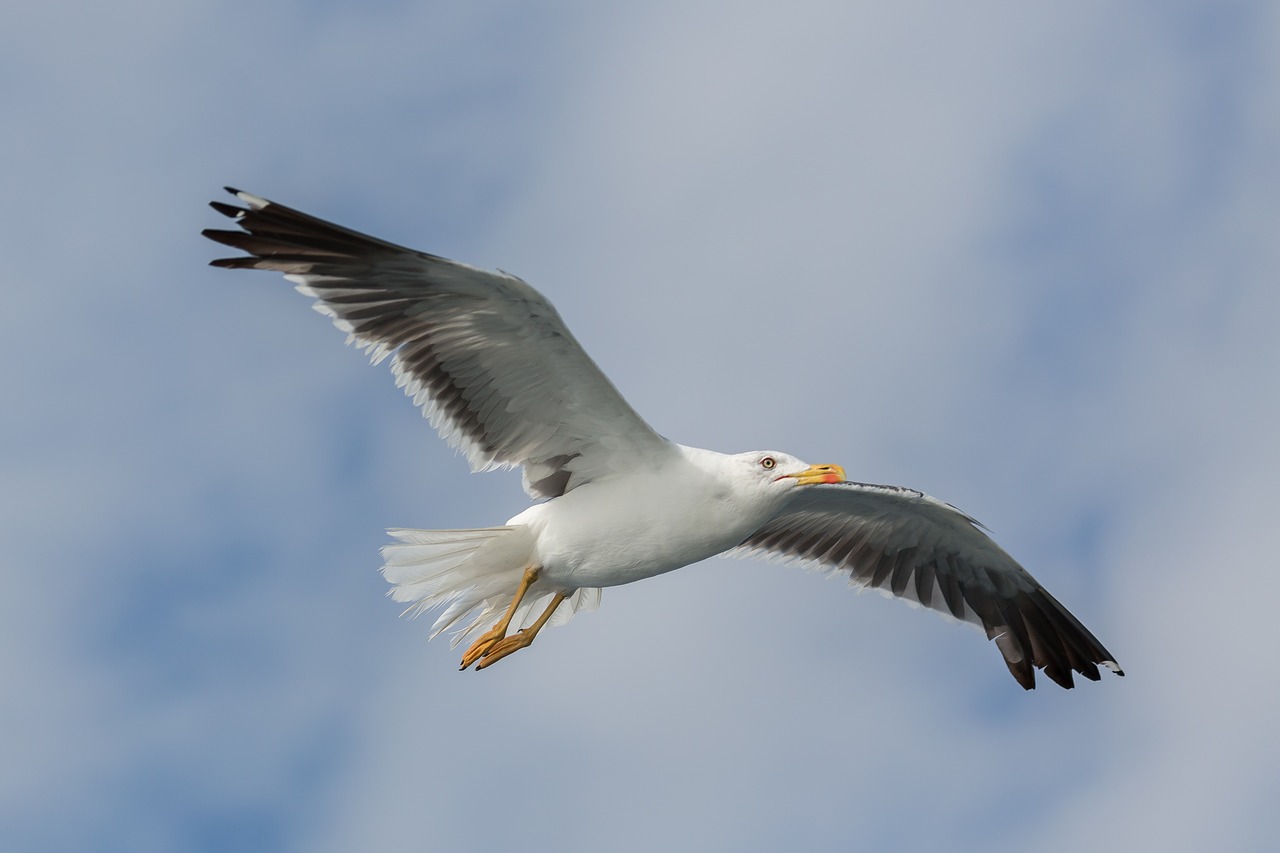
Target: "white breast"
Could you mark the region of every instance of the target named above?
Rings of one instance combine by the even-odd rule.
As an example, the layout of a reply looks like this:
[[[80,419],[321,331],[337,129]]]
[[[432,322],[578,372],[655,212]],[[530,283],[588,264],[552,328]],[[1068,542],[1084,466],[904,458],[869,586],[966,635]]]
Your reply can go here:
[[[544,581],[567,588],[616,586],[656,575],[696,562],[738,545],[758,528],[773,508],[757,506],[731,487],[731,482],[716,469],[715,459],[677,456],[661,468],[587,483],[554,500],[532,507],[508,521],[512,525],[528,525],[537,539],[533,557],[542,567]]]

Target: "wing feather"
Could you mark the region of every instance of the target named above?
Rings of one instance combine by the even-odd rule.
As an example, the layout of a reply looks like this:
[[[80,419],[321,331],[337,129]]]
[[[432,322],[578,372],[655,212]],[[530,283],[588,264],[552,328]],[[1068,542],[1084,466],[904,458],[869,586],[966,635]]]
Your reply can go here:
[[[915,490],[854,482],[801,488],[781,511],[741,545],[734,552],[812,564],[847,575],[856,586],[874,588],[980,627],[996,644],[1014,678],[1026,689],[1034,689],[1036,668],[1062,687],[1074,687],[1073,672],[1097,681],[1100,664],[1123,676],[1114,658],[1092,633],[989,537],[973,519],[953,507]]]
[[[673,450],[637,414],[580,347],[549,301],[515,276],[482,270],[364,235],[255,196],[228,188],[245,206],[211,202],[212,208],[234,220],[241,230],[207,229],[205,237],[246,252],[248,256],[214,260],[213,266],[281,271],[376,363],[390,356],[396,380],[447,441],[464,452],[474,470],[523,466],[525,488],[534,497],[555,497],[592,479],[625,470]]]

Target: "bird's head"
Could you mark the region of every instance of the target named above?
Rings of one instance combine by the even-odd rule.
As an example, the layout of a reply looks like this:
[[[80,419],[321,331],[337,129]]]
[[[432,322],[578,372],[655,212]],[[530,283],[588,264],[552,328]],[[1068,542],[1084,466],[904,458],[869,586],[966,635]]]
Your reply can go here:
[[[841,466],[831,464],[811,465],[789,454],[773,451],[758,451],[740,454],[736,457],[748,473],[750,478],[764,488],[772,492],[819,484],[833,484],[845,481],[845,471]]]

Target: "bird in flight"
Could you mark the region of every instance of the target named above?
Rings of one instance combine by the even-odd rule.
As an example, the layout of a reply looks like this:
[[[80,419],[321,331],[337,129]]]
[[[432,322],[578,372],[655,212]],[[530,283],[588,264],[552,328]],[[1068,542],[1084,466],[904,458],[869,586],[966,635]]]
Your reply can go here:
[[[212,261],[212,266],[279,271],[377,363],[389,357],[396,380],[448,443],[462,451],[476,471],[520,466],[525,490],[537,502],[501,526],[452,530],[392,529],[383,554],[390,595],[414,615],[439,607],[431,637],[458,625],[455,644],[471,638],[460,667],[483,669],[532,643],[542,629],[599,606],[601,590],[665,573],[718,554],[751,555],[815,566],[978,627],[994,642],[1018,684],[1033,690],[1036,668],[1062,687],[1073,688],[1073,672],[1098,681],[1100,665],[1123,676],[1114,658],[1090,631],[968,516],[954,507],[913,489],[848,481],[839,464],[811,465],[779,450],[727,454],[680,445],[660,436],[634,411],[574,338],[549,301],[520,278],[463,264],[364,235],[248,193],[228,188],[243,206],[211,202],[238,230],[206,229],[203,235],[247,254]]]

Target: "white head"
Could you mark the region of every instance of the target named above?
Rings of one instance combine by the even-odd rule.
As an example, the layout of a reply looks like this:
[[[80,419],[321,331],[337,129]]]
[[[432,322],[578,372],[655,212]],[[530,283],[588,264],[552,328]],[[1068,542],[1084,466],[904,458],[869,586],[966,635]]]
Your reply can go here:
[[[753,490],[776,495],[784,495],[793,489],[812,485],[838,483],[845,480],[845,471],[840,465],[811,465],[791,455],[775,451],[752,451],[731,456],[736,480],[749,483]]]

